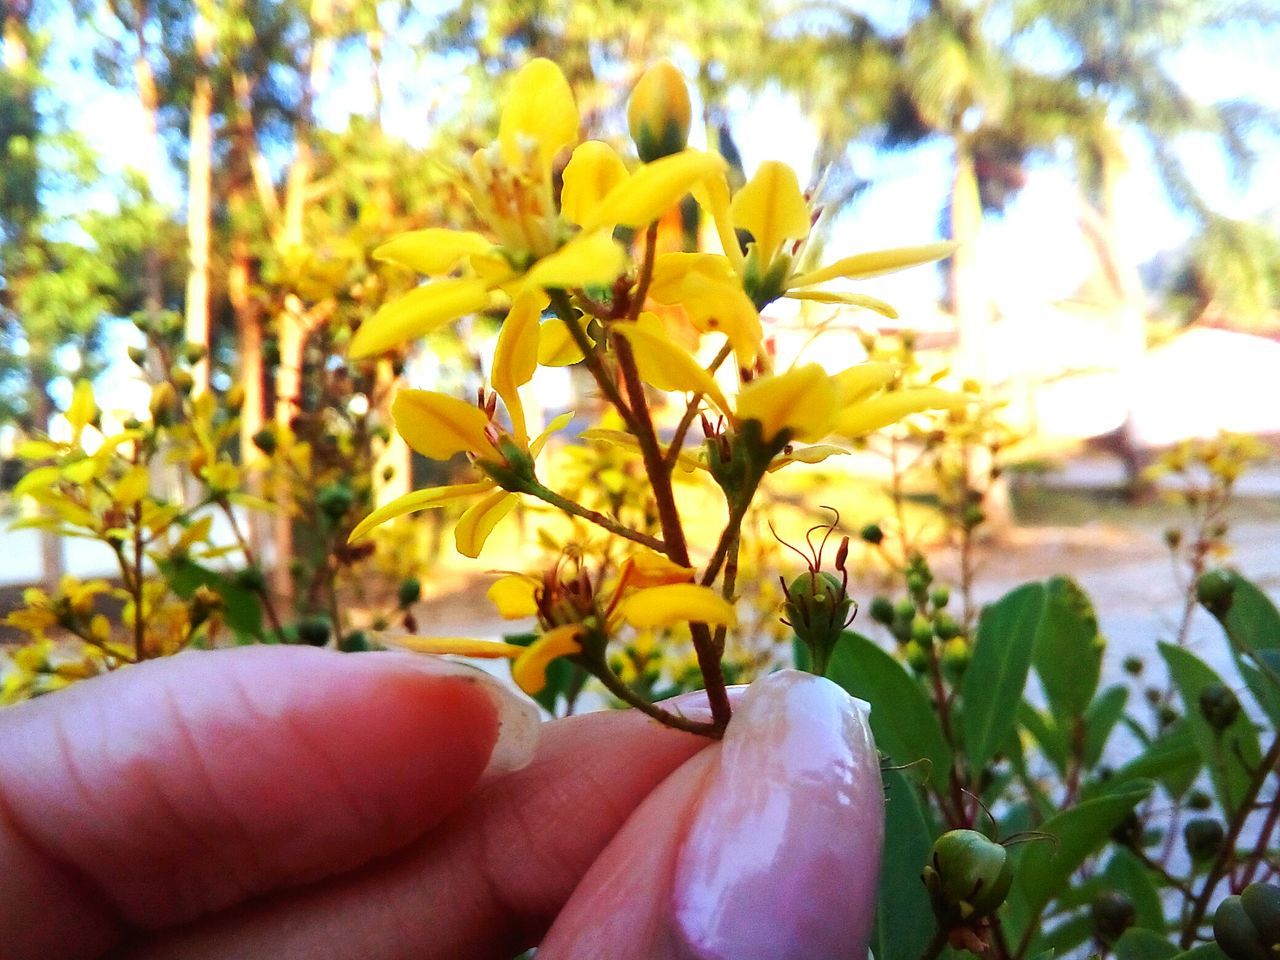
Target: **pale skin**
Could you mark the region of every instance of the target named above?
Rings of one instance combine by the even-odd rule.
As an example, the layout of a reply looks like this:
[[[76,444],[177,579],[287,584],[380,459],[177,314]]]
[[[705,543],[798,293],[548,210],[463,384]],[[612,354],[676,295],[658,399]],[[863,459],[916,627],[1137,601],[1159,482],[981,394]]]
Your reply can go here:
[[[667,930],[670,878],[685,819],[717,756],[708,739],[664,727],[632,711],[601,713],[544,724],[532,761],[518,771],[483,775],[498,737],[499,715],[486,685],[465,677],[427,673],[407,654],[346,655],[303,648],[260,648],[192,654],[132,667],[0,713],[0,954],[7,960],[117,958],[368,958],[503,958],[547,938],[539,957],[688,957]]]

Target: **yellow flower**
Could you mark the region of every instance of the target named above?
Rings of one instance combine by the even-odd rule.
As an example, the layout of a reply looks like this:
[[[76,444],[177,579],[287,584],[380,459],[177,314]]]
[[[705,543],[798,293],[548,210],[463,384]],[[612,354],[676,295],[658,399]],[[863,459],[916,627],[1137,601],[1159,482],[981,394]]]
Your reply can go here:
[[[579,116],[572,92],[560,69],[548,59],[534,59],[518,72],[501,114],[497,144],[474,153],[466,176],[468,193],[477,212],[489,229],[488,234],[432,228],[405,233],[374,251],[374,257],[426,274],[430,281],[385,305],[357,331],[348,351],[353,358],[369,357],[421,336],[466,315],[489,308],[500,293],[516,298],[523,290],[568,289],[609,284],[626,270],[626,251],[611,237],[614,226],[641,227],[660,216],[698,183],[721,171],[724,161],[711,154],[689,149],[653,162],[630,174],[611,148],[594,141],[577,147],[564,172],[562,209],[555,208],[553,162],[561,150],[578,140]]]
[[[712,178],[693,193],[711,215],[728,261],[740,277],[744,289],[758,310],[779,297],[861,306],[894,318],[898,313],[884,301],[862,294],[812,289],[836,278],[863,279],[942,259],[954,252],[955,244],[948,242],[870,252],[847,257],[815,270],[797,273],[795,267],[802,258],[815,216],[799,186],[796,174],[788,165],[769,160],[761,165],[754,176],[731,198],[726,178]],[[737,230],[746,230],[751,236],[744,258],[737,237]]]
[[[519,389],[531,380],[537,364],[539,321],[546,300],[540,290],[528,289],[519,294],[501,330],[495,352],[492,376],[495,394],[503,400],[511,421],[511,432],[502,431],[492,420],[492,411],[442,393],[407,388],[398,392],[391,408],[396,428],[412,449],[432,459],[445,460],[464,452],[474,460],[512,467],[511,459],[534,461],[551,435],[568,424],[573,414],[558,416],[540,436],[530,441]],[[455,542],[460,554],[477,558],[491,532],[519,503],[519,495],[503,489],[489,475],[479,471],[476,481],[413,491],[378,508],[362,520],[351,533],[350,540],[357,540],[382,523],[405,514],[467,500],[475,501],[461,516],[455,530]]]
[[[510,620],[538,616],[540,633],[529,646],[469,638],[383,637],[384,643],[420,652],[471,657],[512,659],[512,679],[526,692],[535,696],[545,688],[548,665],[560,657],[592,657],[602,663],[603,650],[612,635],[625,624],[640,629],[670,627],[683,622],[701,622],[713,626],[731,626],[737,621],[734,607],[713,589],[692,583],[694,570],[680,566],[651,551],[640,551],[625,559],[614,583],[597,594],[584,572],[562,581],[559,566],[540,579],[520,574],[508,574],[495,581],[488,594],[501,616]]]
[[[677,68],[668,60],[660,60],[645,71],[638,81],[632,93],[627,112],[629,128],[640,158],[646,162],[678,152],[686,147],[691,121],[691,107],[689,93],[683,77]]]

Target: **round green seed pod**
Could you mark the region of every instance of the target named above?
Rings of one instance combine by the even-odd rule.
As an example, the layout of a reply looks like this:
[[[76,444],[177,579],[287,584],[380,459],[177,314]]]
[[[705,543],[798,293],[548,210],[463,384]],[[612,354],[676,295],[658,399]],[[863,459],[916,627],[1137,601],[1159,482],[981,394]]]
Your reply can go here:
[[[1004,901],[1012,884],[1012,871],[1007,851],[1003,846],[974,830],[961,829],[948,831],[935,841],[924,877],[935,913],[941,923],[949,928],[983,918],[995,912]]]
[[[417,578],[409,577],[400,582],[397,593],[397,601],[400,608],[404,609],[419,601],[421,597],[421,583]]]
[[[1090,909],[1094,935],[1101,942],[1108,945],[1114,944],[1124,932],[1136,923],[1136,911],[1133,901],[1125,894],[1119,891],[1105,891],[1094,898]]]

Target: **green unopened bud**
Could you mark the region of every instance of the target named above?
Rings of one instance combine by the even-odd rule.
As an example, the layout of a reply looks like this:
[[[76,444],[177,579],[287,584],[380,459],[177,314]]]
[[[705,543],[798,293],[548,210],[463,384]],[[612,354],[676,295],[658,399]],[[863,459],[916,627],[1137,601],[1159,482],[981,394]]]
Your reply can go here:
[[[1122,664],[1124,671],[1132,676],[1137,676],[1141,674],[1144,668],[1144,662],[1141,657],[1134,655],[1126,656]]]
[[[870,615],[874,621],[889,627],[894,621],[894,605],[887,597],[878,596],[872,599],[870,607]]]
[[[1138,813],[1132,811],[1111,830],[1110,837],[1117,845],[1134,849],[1142,849],[1144,837],[1144,829],[1142,821]]]
[[[180,410],[180,402],[173,385],[167,382],[161,382],[153,388],[149,409],[153,422],[158,426],[167,426],[174,423]]]
[[[277,448],[277,439],[274,432],[269,428],[263,428],[255,433],[252,439],[254,444],[265,454],[269,456],[273,454]]]
[[[178,369],[171,372],[171,379],[178,392],[184,395],[189,394],[193,388],[194,384],[194,380],[191,374],[185,369]]]
[[[935,841],[928,866],[924,870],[923,877],[935,915],[945,930],[963,926],[993,914],[1005,900],[1012,882],[1012,871],[1006,848],[973,829],[950,830]]]
[[[872,523],[863,527],[860,533],[861,539],[865,542],[874,545],[878,545],[882,543],[884,538],[884,534],[882,529],[878,524]]]
[[[265,575],[261,568],[256,566],[248,566],[236,573],[234,577],[234,584],[244,590],[256,593],[264,592],[266,588],[266,580]]]
[[[943,647],[942,660],[943,667],[950,675],[959,675],[967,667],[971,654],[970,648],[963,638],[956,637],[947,641]]]
[[[930,663],[926,648],[912,641],[907,641],[903,648],[903,655],[908,665],[918,674],[922,674],[928,671]]]
[[[1193,862],[1200,863],[1213,859],[1221,850],[1224,839],[1224,828],[1218,820],[1211,818],[1194,818],[1186,823],[1183,831],[1184,841],[1189,855]]]
[[[398,588],[397,595],[398,606],[402,609],[409,607],[421,599],[421,585],[419,579],[412,577],[408,577],[401,581]]]
[[[1196,584],[1196,598],[1214,617],[1220,620],[1226,616],[1231,607],[1235,586],[1233,578],[1228,572],[1221,570],[1211,570],[1201,575]]]
[[[367,634],[363,631],[358,630],[350,633],[343,637],[339,645],[339,649],[344,652],[365,652],[371,650],[372,646],[369,641]]]
[[[1124,893],[1112,890],[1103,892],[1094,898],[1090,909],[1094,935],[1103,944],[1112,945],[1124,932],[1136,923],[1136,911],[1133,901]]]
[[[895,608],[895,620],[909,624],[915,619],[916,609],[914,602],[908,598],[903,598],[896,603]]]
[[[316,504],[320,511],[331,520],[337,521],[347,514],[353,503],[353,493],[348,487],[342,484],[330,484],[320,489],[316,496]]]
[[[144,366],[147,358],[147,351],[145,347],[131,346],[127,350],[127,354],[130,360],[138,366]]]
[[[297,636],[300,643],[316,647],[321,647],[328,643],[331,633],[331,626],[328,618],[316,616],[303,619],[296,625]]]
[[[1187,794],[1187,805],[1190,809],[1200,811],[1208,810],[1212,805],[1212,797],[1205,790],[1193,789]]]
[[[960,624],[948,612],[942,611],[934,615],[933,628],[939,638],[945,641],[958,637],[961,632]]]
[[[786,618],[796,636],[809,649],[813,673],[824,676],[834,647],[850,621],[853,603],[839,577],[824,571],[810,571],[795,578],[785,591],[786,597],[783,607]]]
[[[628,125],[640,159],[646,163],[684,150],[687,144],[691,120],[691,104],[688,90],[681,72],[668,60],[661,60],[646,70],[637,83],[632,93],[628,107]]]
[[[183,353],[184,357],[189,364],[195,364],[201,361],[207,356],[208,352],[207,348],[202,344],[194,342],[188,342],[183,349]]]
[[[1235,694],[1223,684],[1214,682],[1204,687],[1200,694],[1198,703],[1201,714],[1212,729],[1217,733],[1221,733],[1231,726],[1240,714],[1241,704]]]
[[[933,636],[933,624],[928,618],[922,615],[918,615],[912,620],[911,631],[911,639],[922,646],[927,646],[932,642]]]
[[[948,605],[950,598],[950,589],[945,586],[939,586],[934,589],[930,598],[931,602],[935,608],[940,609],[944,608]]]

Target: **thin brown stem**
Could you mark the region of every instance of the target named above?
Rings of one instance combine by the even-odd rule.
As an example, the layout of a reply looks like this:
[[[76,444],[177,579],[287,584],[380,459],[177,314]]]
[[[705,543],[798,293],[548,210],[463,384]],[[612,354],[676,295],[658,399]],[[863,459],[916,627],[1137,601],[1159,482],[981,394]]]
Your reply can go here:
[[[218,504],[227,517],[233,534],[247,563],[255,567],[259,566],[254,552],[243,532],[233,509],[225,499],[219,499]],[[277,636],[284,636],[282,623],[275,608],[273,599],[267,589],[257,591],[262,604],[264,612]]]
[[[620,537],[642,545],[657,552],[667,554],[666,544],[660,539],[628,527],[612,517],[568,499],[538,482],[521,486],[520,491],[535,497],[563,511],[588,521]]]
[[[584,354],[584,362],[607,400],[615,407],[627,426],[635,429],[635,416],[623,398],[616,382],[604,365],[598,349],[587,334],[566,292],[562,290],[550,290],[549,294],[556,313],[564,323],[579,350]]]
[[[632,322],[636,322],[642,310],[652,280],[654,265],[656,257],[656,247],[659,224],[655,220],[646,231],[644,255],[635,290],[632,295],[628,318]]]
[[[610,693],[630,706],[668,726],[687,732],[718,739],[723,735],[725,724],[716,721],[708,722],[691,720],[681,715],[665,709],[647,700],[628,687],[619,677],[606,667],[593,672]]]
[[[685,437],[699,411],[704,394],[698,393],[691,397],[684,413],[676,428],[673,438],[666,452],[666,463],[669,469],[674,468],[682,448]],[[726,342],[708,367],[707,372],[713,376],[732,351],[732,345]]]

